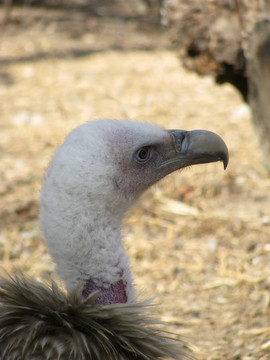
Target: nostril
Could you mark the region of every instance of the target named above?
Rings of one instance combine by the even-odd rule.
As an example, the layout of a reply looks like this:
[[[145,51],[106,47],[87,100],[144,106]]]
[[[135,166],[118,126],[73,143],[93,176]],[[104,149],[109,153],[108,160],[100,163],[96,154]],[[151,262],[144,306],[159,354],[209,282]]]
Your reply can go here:
[[[187,137],[187,133],[186,131],[182,133],[178,139],[178,143],[179,151],[182,152],[184,151],[184,145],[186,141],[185,141]]]
[[[181,141],[181,152],[186,152],[188,149],[188,132],[186,131],[184,132],[183,133]]]
[[[168,131],[173,138],[174,142],[175,150],[180,153],[181,152],[185,152],[187,149],[187,142],[188,132],[183,130],[170,130]]]
[[[182,150],[182,145],[183,141],[185,138],[185,134],[180,134],[180,135],[176,137],[175,142],[176,140],[176,146],[179,152],[183,151]]]

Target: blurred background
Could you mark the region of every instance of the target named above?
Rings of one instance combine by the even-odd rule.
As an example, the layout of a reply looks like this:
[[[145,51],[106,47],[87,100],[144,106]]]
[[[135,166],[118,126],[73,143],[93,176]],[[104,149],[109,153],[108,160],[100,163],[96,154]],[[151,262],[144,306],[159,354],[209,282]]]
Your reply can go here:
[[[2,272],[19,269],[42,280],[54,273],[54,266],[48,254],[39,229],[39,195],[45,170],[55,150],[69,131],[80,124],[96,118],[135,119],[157,124],[166,128],[191,129],[206,129],[217,132],[227,143],[230,153],[230,163],[225,173],[221,163],[199,165],[171,175],[146,193],[127,217],[124,230],[125,247],[130,256],[137,288],[143,297],[156,297],[158,316],[168,323],[167,330],[183,336],[194,345],[194,356],[200,360],[227,360],[270,359],[270,246],[269,115],[269,58],[270,40],[267,12],[268,1],[232,1],[99,0],[20,1],[2,0],[0,14],[0,256]]]

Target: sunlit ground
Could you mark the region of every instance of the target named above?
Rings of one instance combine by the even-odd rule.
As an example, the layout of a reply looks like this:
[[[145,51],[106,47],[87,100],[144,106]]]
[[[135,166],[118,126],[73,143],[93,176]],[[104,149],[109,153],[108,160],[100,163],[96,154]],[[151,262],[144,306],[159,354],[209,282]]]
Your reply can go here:
[[[227,85],[221,87],[214,84],[210,77],[201,78],[182,69],[175,53],[170,49],[166,34],[150,28],[139,30],[136,20],[128,21],[106,18],[88,18],[85,29],[78,29],[76,36],[67,31],[85,20],[77,13],[74,20],[68,15],[64,23],[57,20],[63,13],[48,12],[45,18],[38,18],[38,11],[34,9],[28,24],[11,24],[2,32],[0,49],[2,64],[0,70],[0,202],[0,254],[2,268],[10,272],[18,268],[39,278],[44,278],[53,272],[54,267],[43,243],[38,222],[39,194],[45,169],[56,147],[71,129],[94,118],[125,118],[138,119],[171,128],[191,129],[200,128],[215,131],[223,137],[230,149],[230,163],[225,173],[221,163],[201,165],[173,174],[148,191],[127,217],[124,230],[125,246],[130,256],[137,288],[143,297],[157,296],[159,318],[168,322],[167,329],[183,336],[195,346],[195,357],[206,360],[223,359],[270,359],[269,303],[270,299],[270,238],[269,179],[264,169],[260,151],[249,111],[233,88]],[[80,56],[75,52],[70,49],[80,49]]]

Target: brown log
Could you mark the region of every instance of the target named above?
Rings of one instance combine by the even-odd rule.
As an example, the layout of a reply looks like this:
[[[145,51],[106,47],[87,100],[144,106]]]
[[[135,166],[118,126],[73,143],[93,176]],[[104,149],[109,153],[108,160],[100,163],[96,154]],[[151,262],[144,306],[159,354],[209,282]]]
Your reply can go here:
[[[253,113],[253,118],[260,140],[260,144],[264,154],[264,160],[266,168],[270,171],[270,16],[257,22],[251,34],[250,40],[248,69],[249,79],[249,100]]]
[[[244,100],[250,103],[253,113],[254,124],[259,137],[265,160],[265,166],[270,170],[270,0],[196,0],[192,1],[186,0],[167,0],[167,20],[171,28],[171,36],[178,51],[179,57],[186,68],[201,74],[210,74],[215,77],[217,83],[229,82],[239,90]]]

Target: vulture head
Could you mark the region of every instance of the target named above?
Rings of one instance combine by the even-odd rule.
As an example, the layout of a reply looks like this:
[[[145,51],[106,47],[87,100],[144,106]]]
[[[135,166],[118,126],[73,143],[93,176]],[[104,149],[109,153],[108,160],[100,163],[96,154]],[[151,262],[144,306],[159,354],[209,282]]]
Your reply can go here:
[[[203,130],[186,131],[180,130],[165,130],[160,127],[138,122],[105,120],[96,120],[78,127],[69,134],[63,144],[56,152],[45,176],[41,199],[41,226],[45,236],[49,251],[57,265],[59,275],[64,281],[69,290],[81,285],[83,298],[96,291],[100,291],[96,302],[101,305],[131,302],[136,296],[132,281],[132,277],[128,257],[122,245],[121,234],[122,221],[126,211],[133,205],[145,190],[170,173],[191,165],[218,161],[222,161],[225,169],[228,162],[228,150],[223,140],[216,134]]]

